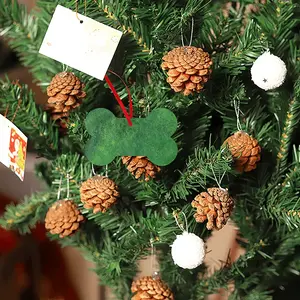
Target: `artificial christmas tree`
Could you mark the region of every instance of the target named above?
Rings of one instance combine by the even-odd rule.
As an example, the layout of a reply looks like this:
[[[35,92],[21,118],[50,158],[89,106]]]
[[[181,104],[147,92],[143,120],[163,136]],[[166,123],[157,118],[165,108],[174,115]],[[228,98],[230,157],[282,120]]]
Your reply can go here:
[[[52,113],[35,104],[34,94],[26,87],[4,79],[0,84],[0,107],[2,112],[29,137],[29,143],[39,155],[47,159],[37,164],[37,174],[49,184],[47,192],[34,194],[15,206],[9,206],[0,221],[2,227],[26,233],[39,221],[43,221],[49,208],[56,202],[58,191],[67,192],[86,221],[75,233],[62,239],[54,235],[63,246],[70,245],[77,247],[92,261],[103,285],[111,286],[118,300],[132,298],[131,285],[138,271],[138,261],[151,253],[151,245],[157,249],[161,278],[168,286],[176,300],[197,300],[228,286],[229,282],[234,283],[233,299],[272,299],[274,289],[283,289],[290,279],[298,278],[299,261],[300,161],[299,143],[300,91],[299,3],[295,1],[267,1],[262,4],[256,1],[255,9],[248,9],[252,1],[245,0],[238,3],[226,1],[190,0],[138,1],[132,0],[40,1],[38,9],[31,15],[14,0],[0,1],[0,31],[45,92],[53,77],[65,70],[83,82],[72,86],[80,95],[70,110],[63,95],[64,86],[49,90],[52,104],[62,113],[67,129],[62,133],[57,123],[52,121]],[[208,278],[204,263],[199,266],[205,252],[190,246],[197,262],[186,266],[195,268],[182,271],[173,261],[170,246],[182,232],[176,224],[173,213],[178,210],[183,212],[187,219],[188,232],[205,243],[211,231],[206,228],[207,223],[195,222],[194,213],[199,221],[212,216],[208,227],[222,228],[233,205],[230,199],[212,195],[196,196],[216,186],[222,186],[234,200],[234,210],[230,217],[239,230],[240,241],[247,252],[235,262],[224,264],[223,268]],[[172,138],[177,143],[178,155],[170,165],[157,166],[147,158],[148,153],[141,153],[141,142],[160,140],[162,131],[153,130],[151,121],[147,130],[138,131],[135,140],[127,133],[138,129],[128,122],[128,132],[115,125],[101,132],[107,143],[94,144],[92,151],[114,157],[107,166],[93,166],[84,154],[93,130],[87,131],[89,120],[86,115],[98,107],[107,109],[110,117],[145,120],[157,108],[166,108],[176,115],[178,127]],[[98,174],[107,174],[119,188],[120,197],[114,203],[114,208],[104,213],[96,213],[84,208],[80,200],[80,189],[85,179],[91,177],[95,169]],[[69,18],[62,18],[49,42],[46,32],[58,4],[71,10],[59,10]],[[263,67],[269,78],[261,78],[256,68],[262,65],[257,59],[268,50],[283,62],[273,69],[272,60],[263,60]],[[39,54],[41,43],[48,52],[63,44],[62,53],[53,51],[58,61]],[[110,82],[108,76],[108,56],[112,56],[112,49],[117,49],[109,69],[126,81],[125,86],[117,76]],[[161,154],[164,148],[148,143],[146,149]],[[133,153],[112,153],[116,144],[120,150],[133,148]],[[83,203],[94,209],[93,199],[83,197]],[[69,64],[59,62],[60,53],[70,60]],[[224,140],[238,130],[246,135],[236,134],[224,144]],[[176,262],[182,262],[180,255],[176,250]],[[119,30],[124,34],[118,47]],[[72,69],[73,63],[85,73]],[[85,92],[87,98],[77,106]],[[99,118],[98,123],[113,124]],[[82,51],[82,56],[73,55],[76,51]],[[236,172],[233,163],[243,173]],[[172,129],[164,126],[164,133]],[[109,83],[109,87],[103,82],[103,78]],[[158,123],[165,125],[162,118]],[[118,139],[121,135],[123,145]]]

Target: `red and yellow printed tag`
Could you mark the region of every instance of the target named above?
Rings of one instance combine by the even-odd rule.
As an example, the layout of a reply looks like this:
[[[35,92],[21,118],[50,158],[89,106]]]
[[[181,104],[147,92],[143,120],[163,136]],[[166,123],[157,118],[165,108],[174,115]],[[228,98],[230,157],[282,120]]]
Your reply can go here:
[[[0,153],[0,162],[4,164],[8,168],[10,168],[23,182],[24,178],[27,146],[27,137],[10,121],[6,118],[0,114],[0,138],[1,142]]]

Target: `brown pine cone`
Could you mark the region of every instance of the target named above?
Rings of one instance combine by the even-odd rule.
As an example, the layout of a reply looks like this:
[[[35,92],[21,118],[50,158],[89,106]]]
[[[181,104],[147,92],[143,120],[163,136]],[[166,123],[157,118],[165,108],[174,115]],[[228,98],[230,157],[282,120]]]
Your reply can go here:
[[[208,188],[207,192],[203,192],[196,196],[192,203],[192,207],[196,208],[197,212],[193,215],[197,222],[202,223],[207,220],[207,224],[206,226],[208,230],[216,229],[218,230],[222,228],[226,223],[230,216],[234,206],[234,201],[229,195],[227,191],[219,188]]]
[[[207,82],[212,71],[210,68],[213,63],[208,53],[197,47],[188,46],[186,47],[179,47],[172,50],[166,54],[163,58],[162,69],[168,71],[168,77],[167,81],[175,92],[182,92],[186,96],[191,94],[194,92],[200,92],[203,88],[205,83]]]
[[[122,159],[123,164],[127,167],[128,171],[132,173],[135,178],[139,179],[143,174],[144,176],[145,181],[149,181],[151,178],[155,178],[157,173],[161,171],[160,167],[157,166],[150,162],[146,156],[123,156]]]
[[[246,133],[242,131],[238,131],[228,138],[225,141],[223,145],[228,147],[235,161],[235,167],[238,172],[248,172],[256,169],[257,165],[261,158],[261,148],[259,145],[257,140]]]
[[[143,300],[141,299],[156,300],[160,299],[163,300],[174,300],[174,297],[172,292],[166,284],[159,278],[153,278],[149,276],[147,276],[139,279],[135,281],[133,281],[131,289],[132,293],[136,293],[135,294],[132,298],[132,300]]]
[[[84,205],[84,207],[88,209],[93,208],[93,213],[97,213],[101,211],[103,213],[107,211],[116,201],[119,196],[118,187],[114,181],[104,176],[95,176],[90,178],[86,181],[82,183],[80,190],[81,200]]]
[[[79,227],[80,223],[84,221],[84,217],[78,209],[75,203],[71,200],[60,200],[53,204],[49,209],[46,215],[45,222],[45,226],[48,231],[52,234],[58,234],[62,238],[70,235],[77,231]]]
[[[71,110],[76,108],[82,103],[82,99],[87,95],[83,90],[85,86],[73,73],[67,72],[62,72],[54,76],[50,84],[47,89],[47,95],[49,96],[48,103],[46,108],[51,114],[53,120],[57,120],[62,119],[66,120]]]

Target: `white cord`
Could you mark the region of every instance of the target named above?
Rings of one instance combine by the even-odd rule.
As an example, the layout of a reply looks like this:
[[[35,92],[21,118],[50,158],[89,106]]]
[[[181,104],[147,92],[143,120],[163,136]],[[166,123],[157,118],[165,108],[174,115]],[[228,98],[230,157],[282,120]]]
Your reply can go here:
[[[62,181],[62,177],[61,175],[60,179],[58,191],[57,196],[57,200],[60,200],[61,190]]]
[[[184,228],[184,226],[181,225],[178,220],[178,214],[176,213],[173,214],[177,225],[184,233],[185,231],[188,232],[188,223],[186,215],[182,210],[181,212],[184,217],[185,222],[185,226],[187,228]]]
[[[70,193],[70,177],[68,173],[67,175],[67,198],[69,201]]]
[[[234,100],[234,107],[237,120],[237,127],[238,131],[242,131],[242,129],[240,121],[240,101],[236,102],[238,101]]]

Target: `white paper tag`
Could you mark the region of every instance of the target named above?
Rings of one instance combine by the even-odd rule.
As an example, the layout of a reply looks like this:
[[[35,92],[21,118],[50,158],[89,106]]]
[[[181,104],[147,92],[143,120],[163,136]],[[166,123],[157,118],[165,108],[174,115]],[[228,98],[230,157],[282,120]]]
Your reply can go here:
[[[76,18],[76,12],[59,5],[58,4],[55,11],[40,49],[40,53],[98,79],[103,80],[122,36],[122,32],[80,14]]]
[[[27,137],[10,121],[6,118],[0,114],[0,138],[1,142],[0,153],[0,162],[4,164],[8,168],[10,168],[23,182],[24,178],[27,147]]]

